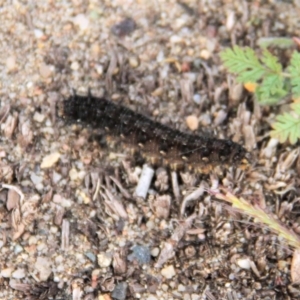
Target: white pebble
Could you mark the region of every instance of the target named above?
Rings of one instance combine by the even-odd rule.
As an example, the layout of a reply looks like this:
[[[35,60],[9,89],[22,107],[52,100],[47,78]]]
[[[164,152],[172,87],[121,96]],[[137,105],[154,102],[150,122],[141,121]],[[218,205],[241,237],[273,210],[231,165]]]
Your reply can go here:
[[[97,256],[98,265],[102,268],[105,268],[110,266],[112,261],[112,257],[109,256],[105,253],[99,253]]]
[[[81,29],[79,30],[86,31],[84,30],[88,29],[89,25],[89,19],[83,14],[78,14],[73,20],[74,24],[75,24]]]
[[[73,61],[75,62],[72,62],[71,67],[72,70],[77,71],[80,67],[79,63],[77,61]]]
[[[157,257],[160,252],[160,249],[157,247],[156,247],[151,250],[151,254],[153,257]]]
[[[9,56],[6,60],[6,67],[8,72],[11,72],[15,70],[16,68],[16,60],[15,56]]]
[[[34,29],[34,34],[37,39],[39,39],[43,37],[44,35],[43,31],[39,29]]]
[[[183,292],[187,289],[186,288],[184,285],[180,284],[178,286],[178,290],[179,292]]]
[[[197,130],[199,125],[199,123],[198,119],[195,115],[191,115],[186,118],[186,123],[189,129],[193,131]]]
[[[168,265],[170,266],[167,266],[161,270],[161,272],[162,276],[163,276],[168,279],[170,279],[176,275],[176,273],[173,265]]]
[[[44,169],[52,167],[59,159],[61,155],[59,154],[61,153],[56,152],[54,153],[52,153],[44,157],[41,164],[41,168]]]
[[[42,114],[38,112],[35,112],[33,117],[34,121],[41,123],[45,120],[45,115]]]
[[[35,266],[34,266],[37,272],[38,270],[39,274],[39,279],[42,281],[47,281],[52,272],[51,266],[51,262],[48,258],[42,257],[38,257],[36,261]]]
[[[12,277],[16,279],[21,279],[25,277],[26,275],[26,274],[24,269],[18,269],[12,273]]]
[[[237,263],[237,264],[240,268],[249,270],[251,267],[251,263],[249,258],[240,258],[242,259],[238,259],[236,263]]]
[[[13,269],[14,268],[6,268],[2,270],[1,271],[1,276],[5,278],[7,278],[11,277],[11,276]]]
[[[42,183],[43,181],[43,177],[39,176],[34,173],[31,173],[30,178],[33,183],[35,186]]]

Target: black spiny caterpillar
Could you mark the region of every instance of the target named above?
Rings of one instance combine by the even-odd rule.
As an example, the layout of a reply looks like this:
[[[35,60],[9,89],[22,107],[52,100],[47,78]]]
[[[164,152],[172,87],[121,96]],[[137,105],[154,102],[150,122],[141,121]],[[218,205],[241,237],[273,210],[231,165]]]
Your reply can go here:
[[[62,102],[61,111],[64,118],[73,121],[80,121],[95,128],[104,128],[109,137],[119,138],[125,147],[135,151],[139,151],[150,163],[167,165],[172,169],[178,170],[186,167],[190,170],[200,173],[207,173],[218,166],[223,169],[229,166],[235,166],[245,170],[249,165],[249,153],[240,145],[230,140],[204,137],[185,133],[152,120],[141,114],[135,112],[128,108],[103,98],[98,98],[91,95],[85,96],[80,96],[75,94]]]

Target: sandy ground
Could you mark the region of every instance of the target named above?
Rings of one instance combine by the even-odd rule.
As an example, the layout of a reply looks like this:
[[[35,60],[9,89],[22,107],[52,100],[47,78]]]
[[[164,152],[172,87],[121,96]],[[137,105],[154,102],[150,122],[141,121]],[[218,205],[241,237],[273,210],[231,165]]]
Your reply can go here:
[[[293,252],[285,243],[248,217],[232,211],[205,191],[223,186],[265,204],[286,226],[299,231],[299,182],[298,147],[282,146],[266,135],[278,108],[260,108],[234,79],[226,74],[218,55],[219,51],[234,44],[258,48],[257,44],[262,37],[300,37],[299,6],[296,1],[142,1],[1,1],[0,52],[1,133],[0,156],[2,189],[0,193],[1,254],[0,265],[0,299],[150,299],[300,299],[299,286],[291,281],[290,269]],[[90,88],[94,95],[108,97],[173,127],[188,132],[191,128],[197,133],[232,139],[244,145],[256,160],[248,174],[231,168],[221,178],[214,175],[203,176],[186,172],[175,174],[162,166],[154,168],[155,175],[145,200],[133,196],[143,165],[122,148],[109,148],[98,142],[97,133],[78,124],[68,124],[56,116],[56,104],[71,94],[73,89],[84,95]],[[288,48],[282,55],[284,60],[293,50]],[[167,248],[167,259],[161,256]]]

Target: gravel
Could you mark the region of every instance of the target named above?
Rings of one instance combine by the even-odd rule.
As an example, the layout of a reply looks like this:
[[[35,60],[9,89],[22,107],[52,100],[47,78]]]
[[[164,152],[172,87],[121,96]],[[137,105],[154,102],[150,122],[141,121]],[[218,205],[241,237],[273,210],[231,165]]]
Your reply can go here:
[[[300,299],[299,287],[291,279],[290,268],[293,251],[281,240],[247,217],[235,212],[206,192],[222,186],[277,213],[281,223],[299,233],[299,157],[296,146],[282,145],[268,137],[268,129],[279,107],[256,107],[250,95],[225,72],[218,55],[220,50],[234,44],[250,46],[257,50],[257,42],[269,37],[300,37],[299,8],[298,1],[163,1],[65,1],[4,1],[1,8],[0,47],[1,96],[0,109],[1,140],[0,151],[0,229],[0,299],[149,299]],[[148,166],[146,179],[141,174],[142,161],[117,145],[113,148],[105,145],[102,127],[96,132],[77,124],[68,124],[58,117],[56,105],[72,93],[72,89],[86,95],[90,88],[94,95],[108,97],[163,123],[184,131],[232,139],[246,146],[256,159],[253,170],[246,174],[230,168],[221,179],[214,174],[203,176],[182,172],[175,173]],[[296,46],[291,43],[290,49],[273,50],[285,59]],[[295,159],[288,165],[291,154]]]

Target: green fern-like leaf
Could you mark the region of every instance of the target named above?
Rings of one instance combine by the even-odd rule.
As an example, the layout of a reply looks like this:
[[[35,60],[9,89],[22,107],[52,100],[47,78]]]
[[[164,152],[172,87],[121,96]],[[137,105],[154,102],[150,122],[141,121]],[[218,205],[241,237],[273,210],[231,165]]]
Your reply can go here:
[[[295,51],[292,55],[289,68],[289,71],[291,75],[291,78],[292,92],[295,97],[300,97],[300,53]]]
[[[270,133],[271,137],[278,139],[281,143],[285,143],[288,139],[291,144],[295,144],[300,137],[300,119],[299,115],[294,114],[290,113],[285,113],[276,117],[276,122],[272,125],[273,129]],[[300,106],[299,109],[300,111]]]
[[[220,55],[223,62],[230,72],[237,74],[237,80],[242,83],[249,82],[255,82],[261,79],[265,72],[265,68],[261,64],[255,53],[251,48],[247,47],[243,49],[235,45],[232,50],[229,48],[223,51]]]
[[[272,72],[279,75],[280,74],[281,76],[282,69],[282,65],[278,62],[278,58],[270,53],[269,51],[265,49],[263,52],[263,56],[262,56],[261,60],[266,67]]]

